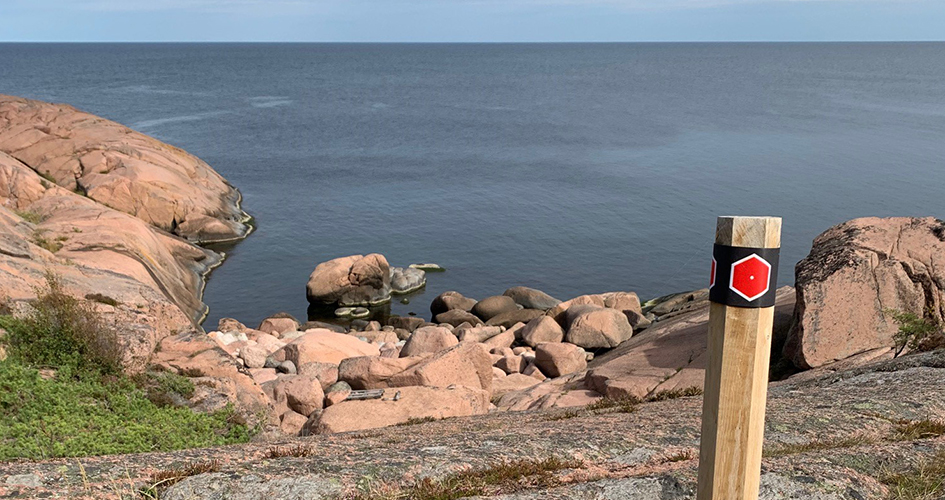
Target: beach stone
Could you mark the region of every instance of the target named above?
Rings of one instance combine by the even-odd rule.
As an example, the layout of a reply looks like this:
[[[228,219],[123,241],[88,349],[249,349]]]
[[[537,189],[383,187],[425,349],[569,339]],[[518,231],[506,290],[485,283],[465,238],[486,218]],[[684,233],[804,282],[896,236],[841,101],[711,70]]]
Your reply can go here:
[[[549,316],[545,315],[529,321],[521,331],[520,336],[521,342],[529,346],[534,347],[542,343],[551,342],[553,343],[562,342],[564,338],[564,331],[559,323]]]
[[[425,323],[424,319],[417,317],[410,317],[392,316],[388,318],[387,323],[397,329],[403,329],[409,332],[413,332],[414,331]]]
[[[307,417],[296,412],[291,409],[284,412],[280,415],[280,430],[284,433],[290,435],[298,435],[307,421]]]
[[[605,307],[603,298],[599,295],[582,295],[561,303],[548,310],[546,314],[556,320],[563,326],[566,324],[566,311],[573,306],[588,305],[594,305],[602,308]]]
[[[515,330],[506,330],[496,335],[491,337],[483,342],[482,343],[487,349],[502,348],[510,348],[515,340]],[[516,324],[521,326],[521,323]]]
[[[394,331],[374,330],[366,330],[359,333],[358,337],[363,339],[368,342],[378,344],[383,344],[396,343],[400,340]]]
[[[362,306],[382,304],[390,300],[391,285],[390,280],[390,268],[385,256],[378,254],[344,256],[342,257],[318,264],[310,276],[307,286],[307,297],[310,303],[337,304],[341,306]]]
[[[508,393],[523,390],[534,386],[541,383],[541,380],[519,373],[512,373],[504,377],[498,378],[493,381],[493,390],[492,399],[496,399],[501,397]]]
[[[430,307],[431,313],[434,317],[451,310],[458,309],[469,313],[476,303],[476,299],[467,298],[458,292],[454,291],[447,291],[442,293],[433,300]]]
[[[289,374],[297,374],[297,369],[296,364],[292,361],[286,360],[278,364],[276,371],[280,373]]]
[[[460,309],[453,309],[439,314],[434,317],[436,323],[446,323],[458,327],[464,323],[468,323],[472,325],[479,325],[483,324],[483,321],[471,313]]]
[[[527,323],[533,319],[545,315],[544,311],[533,309],[517,309],[515,310],[499,314],[489,319],[486,323],[486,325],[495,326],[502,326],[506,328],[510,328],[517,323]]]
[[[547,379],[547,376],[538,368],[534,362],[530,362],[522,372],[523,375],[526,375],[536,379],[536,380],[543,381]]]
[[[518,305],[514,301],[511,297],[501,295],[488,297],[480,301],[474,305],[470,312],[485,322],[492,318],[501,314],[519,309]]]
[[[281,390],[285,392],[288,407],[294,411],[306,417],[315,411],[321,409],[323,405],[324,393],[320,382],[315,377],[300,375],[283,377],[276,383],[281,385]]]
[[[342,360],[350,357],[380,355],[379,350],[377,346],[360,340],[353,336],[320,329],[308,331],[288,344],[276,353],[283,352],[286,360],[290,360],[298,366],[310,362],[319,362],[335,364],[339,364]]]
[[[289,332],[298,331],[300,325],[298,321],[286,313],[277,313],[277,314],[269,317],[262,321],[257,330],[279,337],[283,334]]]
[[[249,345],[240,349],[240,357],[243,361],[245,366],[248,368],[260,368],[264,367],[266,359],[269,353],[264,348],[254,345]]]
[[[323,390],[338,382],[339,370],[338,364],[317,362],[308,362],[297,367],[297,374],[317,378],[321,385]]]
[[[613,309],[585,305],[568,308],[566,315],[568,327],[565,337],[566,341],[584,348],[612,348],[629,339],[633,332],[626,316],[620,311]]]
[[[460,342],[477,342],[482,343],[502,333],[504,328],[497,326],[474,326],[476,327],[457,328],[453,333],[458,337]]]
[[[533,309],[545,311],[561,303],[561,301],[539,290],[522,286],[517,286],[508,289],[502,294],[511,298],[525,309]]]
[[[328,407],[321,413],[315,426],[315,432],[320,434],[355,431],[401,424],[411,419],[434,418],[434,419],[485,414],[489,408],[489,395],[487,391],[460,386],[449,388],[419,387],[404,387],[386,390],[383,398],[374,400],[344,401]],[[394,402],[394,392],[400,392],[400,398]]]
[[[485,390],[488,394],[491,390],[492,370],[492,363],[491,356],[481,344],[471,343],[460,343],[423,360],[405,371],[390,378],[390,385],[399,387],[408,386],[420,386],[447,387],[451,385],[456,385]]]
[[[422,327],[415,330],[407,340],[399,356],[403,357],[416,356],[424,354],[432,354],[456,345],[459,341],[455,335],[447,329],[439,327]]]
[[[537,346],[536,351],[535,365],[544,374],[552,378],[585,370],[587,366],[585,355],[585,351],[576,345],[568,343],[545,343]]]
[[[218,322],[218,326],[217,330],[221,332],[228,332],[232,331],[243,332],[248,328],[244,324],[233,318],[221,318]]]
[[[520,373],[527,367],[527,361],[521,356],[514,356],[504,356],[495,362],[494,366],[502,370],[507,374]]]
[[[493,376],[494,380],[497,378],[503,378],[507,375],[505,371],[497,367],[493,366]],[[495,383],[494,381],[493,384]]]
[[[634,292],[625,292],[620,291],[616,292],[607,292],[600,295],[604,301],[604,306],[608,308],[619,310],[625,313],[630,312],[642,316],[642,306],[638,295]]]
[[[426,273],[422,270],[414,268],[406,268],[396,267],[391,269],[391,293],[404,294],[413,292],[422,288],[426,285]]]
[[[338,369],[338,376],[339,380],[348,384],[355,389],[361,390],[386,388],[391,386],[389,382],[390,378],[403,372],[424,359],[420,357],[411,357],[389,358],[377,356],[363,356],[343,360]]]
[[[934,218],[871,218],[852,220],[830,228],[815,239],[810,254],[795,266],[797,301],[794,325],[785,344],[784,355],[798,367],[804,369],[817,367],[873,349],[892,348],[899,326],[892,317],[891,311],[910,313],[941,323],[945,320],[945,223]]]

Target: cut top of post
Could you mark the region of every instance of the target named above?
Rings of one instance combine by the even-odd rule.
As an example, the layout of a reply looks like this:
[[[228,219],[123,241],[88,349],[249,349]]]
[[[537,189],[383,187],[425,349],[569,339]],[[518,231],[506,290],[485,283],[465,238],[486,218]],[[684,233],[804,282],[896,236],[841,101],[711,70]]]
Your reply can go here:
[[[762,248],[780,248],[780,240],[782,219],[777,217],[720,216],[717,221],[716,244],[737,247]]]

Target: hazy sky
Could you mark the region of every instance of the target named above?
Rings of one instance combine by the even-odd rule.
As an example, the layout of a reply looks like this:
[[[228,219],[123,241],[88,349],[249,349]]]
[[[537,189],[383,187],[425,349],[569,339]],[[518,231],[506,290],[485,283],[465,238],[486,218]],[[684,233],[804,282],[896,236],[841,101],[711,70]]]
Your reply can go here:
[[[0,0],[0,41],[473,41],[620,41],[945,40],[945,0],[310,0]]]

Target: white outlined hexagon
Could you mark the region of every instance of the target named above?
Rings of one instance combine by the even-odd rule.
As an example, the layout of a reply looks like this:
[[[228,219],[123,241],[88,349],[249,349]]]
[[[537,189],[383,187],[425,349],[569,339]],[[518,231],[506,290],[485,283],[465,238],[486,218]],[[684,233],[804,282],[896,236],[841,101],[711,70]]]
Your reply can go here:
[[[771,282],[771,265],[767,261],[756,254],[752,254],[735,262],[731,266],[730,273],[729,288],[743,298],[749,302],[757,299],[763,296],[769,291]],[[741,291],[734,287],[735,267],[751,259],[756,259],[765,266],[767,270],[766,285],[762,291],[755,295],[750,297],[746,295]]]
[[[715,284],[716,280],[717,268],[717,261],[713,255],[711,263],[711,272],[709,289],[713,288]]]

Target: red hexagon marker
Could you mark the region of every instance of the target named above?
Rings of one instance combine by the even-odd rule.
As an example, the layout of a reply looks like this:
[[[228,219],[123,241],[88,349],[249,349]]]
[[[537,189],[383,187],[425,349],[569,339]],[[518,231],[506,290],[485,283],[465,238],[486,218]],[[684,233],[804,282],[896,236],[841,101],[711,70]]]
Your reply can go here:
[[[711,264],[711,270],[710,283],[709,287],[710,289],[714,287],[716,279],[717,262],[715,258],[713,256]]]
[[[758,299],[766,293],[769,289],[770,283],[771,265],[765,260],[756,254],[752,254],[732,264],[730,278],[730,289],[735,292],[746,300],[751,301]]]

